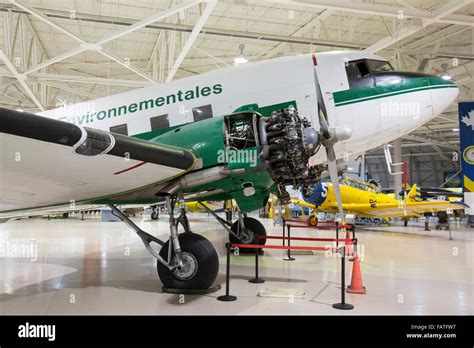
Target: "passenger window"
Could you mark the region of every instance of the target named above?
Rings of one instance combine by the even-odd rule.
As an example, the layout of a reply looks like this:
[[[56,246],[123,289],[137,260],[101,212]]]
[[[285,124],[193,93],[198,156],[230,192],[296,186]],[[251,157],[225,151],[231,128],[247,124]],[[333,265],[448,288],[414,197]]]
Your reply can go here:
[[[210,118],[214,117],[213,116],[212,107],[209,103],[208,105],[200,106],[201,107],[196,107],[192,109],[193,113],[194,122]]]
[[[170,126],[168,114],[163,114],[165,115],[161,115],[153,117],[150,118],[151,130],[158,130],[164,128],[169,128]]]
[[[110,132],[116,133],[119,134],[128,135],[128,129],[127,124],[123,124],[119,125],[110,127]]]
[[[367,86],[374,86],[374,81],[366,62],[363,60],[356,61],[350,62],[346,65],[346,71],[348,78],[350,88],[355,88]]]

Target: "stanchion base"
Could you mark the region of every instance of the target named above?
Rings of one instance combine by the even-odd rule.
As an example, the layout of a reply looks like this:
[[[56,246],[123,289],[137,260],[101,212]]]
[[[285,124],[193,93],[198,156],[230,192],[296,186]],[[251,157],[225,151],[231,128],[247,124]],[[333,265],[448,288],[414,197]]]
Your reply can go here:
[[[363,286],[361,289],[354,289],[349,286],[346,289],[346,290],[348,293],[361,294],[366,294],[367,290],[366,291],[366,287]]]
[[[187,295],[203,295],[212,293],[217,291],[221,289],[221,286],[219,284],[207,289],[182,289],[168,288],[163,286],[161,290],[165,293],[174,294],[182,295],[180,294]]]
[[[264,279],[260,278],[253,278],[247,281],[250,283],[264,283],[265,281]]]
[[[232,295],[224,295],[217,297],[217,300],[226,302],[235,301],[237,300],[237,297]]]
[[[351,310],[355,307],[351,304],[345,303],[336,303],[332,305],[332,307],[337,309],[344,310]]]
[[[283,260],[288,261],[293,261],[296,259],[292,257],[286,257],[284,258],[283,259]]]

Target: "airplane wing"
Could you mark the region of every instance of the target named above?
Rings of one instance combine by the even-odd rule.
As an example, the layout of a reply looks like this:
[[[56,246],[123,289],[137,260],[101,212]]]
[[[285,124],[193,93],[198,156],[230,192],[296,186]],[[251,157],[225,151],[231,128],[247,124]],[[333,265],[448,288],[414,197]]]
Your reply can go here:
[[[102,203],[113,202],[113,196],[126,194],[168,181],[193,169],[196,161],[193,153],[184,149],[99,130],[84,127],[36,115],[0,108],[0,218],[19,216],[20,212],[60,205]]]
[[[461,202],[435,201],[422,201],[418,202],[407,202],[405,208],[403,204],[393,203],[380,203],[370,204],[366,203],[354,204],[343,204],[344,211],[346,211],[366,216],[377,217],[401,217],[417,215],[441,211],[445,211],[449,209],[456,210],[463,209],[468,206]],[[337,206],[334,206],[333,209],[337,209]]]

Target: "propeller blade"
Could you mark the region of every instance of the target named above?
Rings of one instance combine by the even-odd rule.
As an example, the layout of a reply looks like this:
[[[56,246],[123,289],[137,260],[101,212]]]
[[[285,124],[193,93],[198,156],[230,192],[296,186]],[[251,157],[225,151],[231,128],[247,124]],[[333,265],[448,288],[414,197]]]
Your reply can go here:
[[[336,158],[334,150],[333,145],[326,146],[326,151],[328,162],[328,169],[336,198],[338,206],[338,210],[341,217],[341,223],[344,224],[344,216],[343,212],[341,195],[340,190],[336,160]]]
[[[329,129],[326,116],[327,114],[323,97],[322,97],[320,84],[318,82],[317,95],[318,114],[319,118],[320,126],[323,136],[325,139],[329,139],[330,136]]]
[[[318,83],[317,93],[318,111],[321,131],[324,139],[323,144],[326,150],[328,165],[328,170],[331,181],[333,186],[334,192],[336,196],[338,206],[338,210],[341,217],[341,222],[344,226],[344,215],[342,207],[342,202],[339,184],[338,176],[338,170],[336,161],[336,157],[334,149],[334,141],[337,141],[337,138],[334,133],[334,131],[332,135],[329,129],[327,117],[327,109],[326,111],[324,100],[321,93],[321,88]],[[350,131],[349,134],[350,137]]]

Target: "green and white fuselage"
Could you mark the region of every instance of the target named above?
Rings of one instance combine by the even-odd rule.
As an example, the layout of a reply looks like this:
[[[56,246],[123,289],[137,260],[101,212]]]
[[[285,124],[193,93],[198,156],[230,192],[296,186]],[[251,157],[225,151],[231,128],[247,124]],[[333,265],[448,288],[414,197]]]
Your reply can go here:
[[[362,52],[344,51],[292,56],[219,70],[170,82],[47,111],[39,114],[58,119],[66,120],[78,125],[106,130],[127,129],[128,135],[149,139],[164,132],[165,128],[192,123],[203,118],[228,114],[246,105],[257,104],[263,115],[283,106],[293,105],[301,115],[309,119],[315,128],[319,127],[317,111],[317,89],[319,84],[328,112],[329,123],[332,127],[347,126],[352,130],[352,137],[335,145],[337,158],[353,154],[359,154],[405,135],[441,113],[457,97],[458,89],[456,85],[437,76],[426,76],[418,74],[386,71],[389,76],[385,79],[377,78],[377,73],[370,73],[369,82],[351,81],[348,71],[352,64],[363,60],[385,62],[382,57]],[[318,152],[313,163],[322,163],[326,160],[324,152]]]

